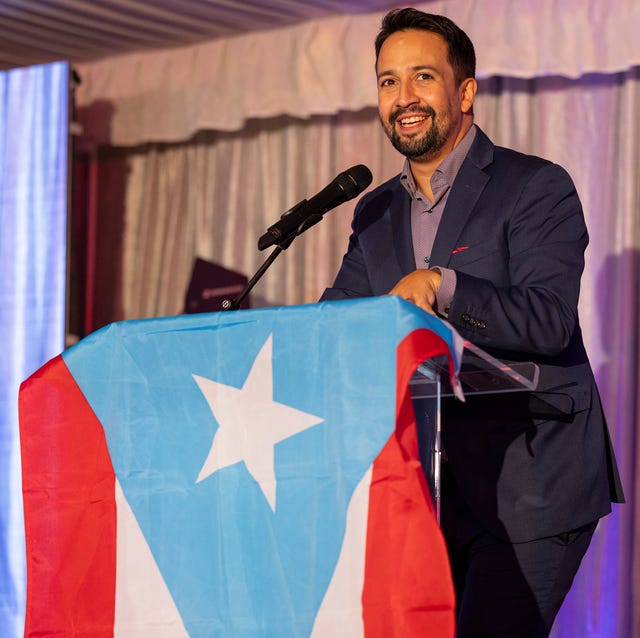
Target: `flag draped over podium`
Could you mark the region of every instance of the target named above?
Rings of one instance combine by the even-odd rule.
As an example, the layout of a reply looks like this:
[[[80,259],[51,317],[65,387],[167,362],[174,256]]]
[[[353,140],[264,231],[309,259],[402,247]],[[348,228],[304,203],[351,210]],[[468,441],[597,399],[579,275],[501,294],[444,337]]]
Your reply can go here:
[[[23,383],[19,397],[28,580],[25,636],[208,637],[366,636],[371,637],[452,636],[454,632],[454,596],[445,548],[420,464],[408,380],[420,362],[436,355],[448,354],[452,376],[457,370],[462,344],[448,325],[395,297],[116,323],[96,332],[45,365]]]

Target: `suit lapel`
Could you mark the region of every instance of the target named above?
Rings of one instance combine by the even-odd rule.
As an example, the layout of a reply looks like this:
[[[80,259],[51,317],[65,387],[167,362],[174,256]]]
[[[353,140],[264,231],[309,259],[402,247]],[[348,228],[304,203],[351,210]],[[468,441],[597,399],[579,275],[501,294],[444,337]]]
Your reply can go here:
[[[391,201],[389,212],[391,227],[391,233],[396,259],[399,265],[402,276],[406,275],[415,270],[415,261],[411,231],[410,196],[398,179],[398,191]]]
[[[456,242],[490,177],[483,170],[493,159],[493,144],[478,127],[476,137],[456,177],[443,212],[443,216],[438,228],[432,251],[432,264],[446,267],[449,263],[452,253],[456,246]]]

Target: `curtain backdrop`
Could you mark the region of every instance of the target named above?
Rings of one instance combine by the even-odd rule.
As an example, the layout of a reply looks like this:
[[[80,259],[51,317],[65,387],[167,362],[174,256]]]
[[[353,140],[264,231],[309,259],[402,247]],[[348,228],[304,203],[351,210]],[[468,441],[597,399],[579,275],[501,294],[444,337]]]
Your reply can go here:
[[[319,116],[303,121],[284,117],[268,122],[254,120],[239,134],[204,134],[192,143],[166,147],[153,146],[131,154],[128,166],[129,181],[126,193],[123,272],[123,302],[125,318],[177,314],[184,308],[184,298],[195,254],[251,276],[273,249],[258,252],[257,240],[279,216],[299,201],[318,192],[342,170],[359,163],[368,165],[378,180],[397,172],[398,157],[384,140],[376,114],[370,110],[357,115]],[[276,261],[254,290],[254,305],[288,305],[315,301],[335,275],[345,248],[354,201],[326,215],[322,223],[298,238]]]
[[[112,193],[97,204],[102,219],[122,215],[122,257],[112,267],[119,275],[112,284],[120,314],[114,320],[181,313],[194,256],[200,256],[251,276],[267,255],[257,251],[256,240],[287,208],[322,189],[339,171],[362,162],[372,169],[375,186],[399,171],[402,162],[382,133],[374,106],[372,41],[380,15],[334,19],[287,30],[182,49],[172,54],[127,56],[79,68],[84,84],[78,100],[87,144],[96,147],[102,182],[99,192]],[[475,107],[476,121],[497,143],[546,157],[565,166],[577,184],[591,236],[580,302],[581,320],[587,346],[603,398],[628,502],[602,521],[554,630],[554,637],[640,638],[640,443],[636,433],[640,414],[638,377],[640,356],[640,188],[637,177],[640,143],[640,57],[640,3],[573,0],[470,1],[452,0],[419,5],[455,18],[478,44],[480,91]],[[287,305],[314,301],[332,280],[346,246],[353,201],[330,213],[282,254],[255,289],[254,303]]]
[[[18,390],[20,382],[63,349],[65,311],[68,105],[68,65],[59,63],[0,73],[0,440],[0,636],[12,638],[23,634],[26,576],[21,487],[18,418]]]

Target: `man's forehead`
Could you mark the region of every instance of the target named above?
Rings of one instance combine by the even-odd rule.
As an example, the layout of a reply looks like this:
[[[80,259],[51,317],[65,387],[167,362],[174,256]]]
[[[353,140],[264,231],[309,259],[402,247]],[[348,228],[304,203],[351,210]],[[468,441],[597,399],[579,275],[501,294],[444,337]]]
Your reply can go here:
[[[448,60],[448,46],[443,37],[436,33],[429,31],[413,29],[394,32],[386,39],[380,50],[376,67],[377,75],[395,71],[398,66],[409,69],[430,68],[443,72],[445,67],[450,66]]]

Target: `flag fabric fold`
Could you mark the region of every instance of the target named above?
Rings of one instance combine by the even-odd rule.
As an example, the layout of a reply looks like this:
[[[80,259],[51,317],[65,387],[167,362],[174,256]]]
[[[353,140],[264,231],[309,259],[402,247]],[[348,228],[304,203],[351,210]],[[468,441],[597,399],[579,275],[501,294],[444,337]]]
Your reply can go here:
[[[454,634],[454,596],[445,548],[419,458],[408,380],[422,361],[437,355],[449,355],[451,375],[457,374],[462,342],[448,325],[394,296],[372,299],[124,322],[101,329],[47,364],[23,383],[19,397],[28,574],[26,636],[230,636],[449,636]]]

